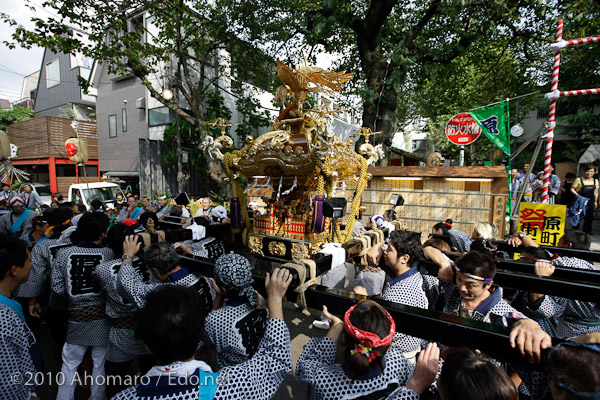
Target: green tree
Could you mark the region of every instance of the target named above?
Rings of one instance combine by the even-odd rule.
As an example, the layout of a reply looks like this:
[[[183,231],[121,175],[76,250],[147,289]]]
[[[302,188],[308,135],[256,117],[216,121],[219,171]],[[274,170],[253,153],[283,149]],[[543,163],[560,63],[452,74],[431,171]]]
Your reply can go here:
[[[256,136],[256,133],[263,133],[259,130],[269,126],[269,111],[262,109],[258,101],[254,98],[250,96],[240,96],[236,101],[236,107],[242,116],[240,123],[236,128],[236,133],[242,140],[249,136]]]
[[[235,66],[235,72],[265,80],[273,73],[264,62],[257,62],[258,55],[247,51],[247,46],[240,45],[240,38],[247,38],[251,41],[256,35],[257,28],[252,26],[254,15],[263,13],[260,2],[220,0],[210,2],[177,0],[152,1],[142,0],[46,0],[44,5],[54,16],[47,19],[33,18],[35,28],[28,30],[18,25],[7,13],[0,14],[2,20],[13,27],[12,41],[6,44],[12,47],[19,45],[24,47],[39,46],[70,54],[81,53],[107,66],[110,73],[135,76],[140,79],[151,95],[194,129],[193,137],[196,144],[206,135],[207,105],[213,91],[232,77],[229,59],[247,60]],[[163,98],[163,91],[167,88],[172,89],[176,96]],[[85,89],[89,83],[80,79],[80,83]]]
[[[14,107],[11,109],[0,109],[0,130],[6,131],[6,127],[12,124],[25,121],[33,118],[33,111],[26,108],[20,107]]]
[[[499,0],[491,2],[433,0],[422,2],[394,0],[375,0],[364,2],[325,0],[314,4],[309,12],[304,12],[304,18],[299,19],[297,13],[289,17],[301,20],[294,27],[309,45],[320,46],[326,51],[343,54],[339,65],[347,70],[357,72],[352,90],[363,98],[363,125],[384,132],[384,137],[390,138],[397,130],[399,119],[403,114],[397,105],[402,102],[410,102],[412,83],[416,76],[433,67],[450,63],[471,48],[480,46],[492,39],[512,40],[511,45],[515,47],[527,45],[527,51],[535,56],[539,51],[538,47],[547,39],[549,13],[552,7],[533,0]]]
[[[206,174],[206,166],[203,160],[204,155],[198,147],[198,143],[202,140],[199,133],[188,121],[183,120],[180,127],[181,145],[184,150],[189,152],[190,156],[189,165],[197,171]],[[205,116],[209,121],[219,117],[228,119],[231,118],[231,112],[225,105],[223,97],[217,90],[207,91],[205,98],[206,113]],[[164,158],[163,161],[176,166],[178,158],[176,147],[176,123],[174,122],[165,131],[163,137],[166,147],[170,150]],[[214,137],[220,134],[220,128],[213,126],[206,126],[205,134],[210,135]]]
[[[469,0],[446,1],[434,0],[419,2],[404,0],[372,0],[368,2],[324,0],[318,2],[300,1],[284,3],[278,0],[271,0],[281,10],[276,18],[287,21],[283,26],[286,32],[284,50],[295,47],[314,60],[315,53],[322,51],[341,55],[336,68],[355,72],[353,83],[347,90],[362,97],[362,125],[383,132],[388,141],[396,131],[399,122],[415,116],[421,97],[415,90],[415,81],[469,54],[472,49],[486,48],[492,59],[504,63],[507,57],[500,57],[503,52],[509,52],[521,66],[513,81],[537,74],[529,83],[542,83],[548,74],[548,44],[553,41],[556,20],[570,15],[573,4],[581,8],[598,9],[598,3],[591,0],[558,2],[542,2],[535,0],[499,0],[484,2]],[[448,93],[455,88],[455,83],[446,81],[443,89]],[[298,58],[298,54],[292,52],[287,62]],[[501,85],[502,81],[491,73],[490,78]],[[491,98],[501,94],[497,91],[492,95],[480,97]],[[471,57],[471,66],[481,63]],[[514,91],[518,95],[526,93],[523,89]],[[473,97],[472,106],[482,105],[489,101],[476,104]],[[512,82],[508,82],[510,88],[517,88]],[[433,108],[436,98],[431,98]],[[496,46],[496,55],[491,51]]]
[[[562,97],[557,101],[557,132],[571,135],[576,141],[575,152],[573,161],[577,161],[590,144],[600,144],[600,116],[597,111],[600,106],[600,95],[590,95],[588,96]],[[559,90],[573,90],[595,88],[600,87],[600,73],[598,67],[600,63],[600,44],[594,44],[574,46],[564,49],[561,53],[561,63],[559,81]],[[563,37],[566,40],[600,35],[600,25],[598,21],[600,17],[600,7],[587,7],[584,2],[569,8],[565,21]],[[539,107],[549,107],[546,99]]]
[[[469,48],[464,54],[447,64],[432,65],[427,70],[414,75],[411,100],[413,112],[429,120],[429,138],[433,143],[437,151],[442,151],[448,158],[458,159],[459,147],[449,142],[445,135],[445,125],[452,116],[470,109],[525,93],[537,92],[534,78],[526,66],[510,48],[510,41],[494,40],[483,46]],[[480,164],[486,161],[492,161],[499,165],[504,157],[496,152],[497,149],[483,134],[477,141],[466,147],[466,164]],[[532,95],[519,100],[520,104],[519,112],[521,120],[537,103],[539,95]],[[516,109],[514,101],[510,106],[512,120],[514,121]]]

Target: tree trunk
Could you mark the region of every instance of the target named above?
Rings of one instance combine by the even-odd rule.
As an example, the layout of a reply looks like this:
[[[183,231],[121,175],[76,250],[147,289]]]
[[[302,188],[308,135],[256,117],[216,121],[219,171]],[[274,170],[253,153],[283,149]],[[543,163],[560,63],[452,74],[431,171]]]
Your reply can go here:
[[[385,158],[379,161],[380,165],[387,166],[391,141],[397,129],[397,94],[392,85],[386,83],[392,74],[398,79],[397,65],[385,57],[380,42],[380,37],[373,38],[366,29],[364,34],[358,34],[357,43],[362,69],[366,73],[365,82],[369,93],[372,93],[372,99],[365,99],[363,103],[363,117],[362,126],[370,128],[375,132],[382,132],[371,139],[372,144],[383,143]],[[357,147],[364,142],[362,138],[357,143]]]
[[[176,141],[177,163],[177,183],[178,193],[182,193],[184,190],[184,178],[182,160],[181,134],[180,119],[178,115],[176,115]]]
[[[383,159],[379,160],[378,164],[386,167],[389,163],[389,150],[392,139],[397,130],[398,123],[396,111],[397,111],[397,94],[392,90],[384,90],[381,96],[376,96],[376,103],[375,108],[369,107],[368,101],[363,104],[363,126],[371,128],[375,132],[383,132],[370,138],[370,143],[374,145],[382,143],[385,156]]]
[[[177,187],[178,193],[182,193],[184,190],[185,180],[183,171],[182,158],[181,133],[181,125],[180,116],[176,113],[176,143],[177,165]],[[179,107],[179,90],[175,87],[175,101]]]
[[[477,142],[473,142],[469,147],[470,153],[470,165],[474,166],[478,165],[479,161],[478,153],[477,148]],[[464,164],[467,164],[466,160]]]

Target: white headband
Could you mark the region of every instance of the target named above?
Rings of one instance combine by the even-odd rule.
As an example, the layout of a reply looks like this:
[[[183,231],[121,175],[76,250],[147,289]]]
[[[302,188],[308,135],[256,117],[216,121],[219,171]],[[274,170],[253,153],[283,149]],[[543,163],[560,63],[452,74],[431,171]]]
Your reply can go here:
[[[475,275],[461,271],[459,267],[455,266],[456,271],[459,272],[460,272],[467,277],[475,280],[489,282],[493,281],[493,277],[491,278],[485,278]]]

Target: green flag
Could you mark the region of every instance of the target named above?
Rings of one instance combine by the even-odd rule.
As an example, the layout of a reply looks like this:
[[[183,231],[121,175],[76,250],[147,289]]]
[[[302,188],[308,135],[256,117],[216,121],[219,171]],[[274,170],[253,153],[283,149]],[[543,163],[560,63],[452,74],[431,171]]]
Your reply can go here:
[[[479,125],[483,133],[487,136],[489,140],[502,150],[505,154],[510,155],[510,135],[507,128],[506,120],[506,102],[503,101],[499,104],[492,106],[487,106],[483,108],[469,111],[471,115]]]

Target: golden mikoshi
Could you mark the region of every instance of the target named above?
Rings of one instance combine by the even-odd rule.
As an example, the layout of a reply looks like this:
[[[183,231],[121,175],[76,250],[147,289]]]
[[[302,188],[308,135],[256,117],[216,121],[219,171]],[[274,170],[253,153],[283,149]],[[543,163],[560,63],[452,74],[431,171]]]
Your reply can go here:
[[[252,229],[259,230],[257,226],[250,227],[246,195],[239,181],[242,176],[249,178],[249,186],[252,178],[263,177],[273,181],[272,200],[282,202],[285,196],[290,222],[301,216],[307,220],[315,211],[308,207],[304,197],[305,193],[315,193],[315,198],[331,197],[337,181],[356,180],[356,190],[349,212],[345,229],[341,229],[339,225],[329,224],[329,229],[333,229],[334,242],[343,243],[350,239],[360,210],[361,195],[368,184],[367,165],[378,158],[378,150],[368,143],[368,135],[364,134],[366,141],[360,152],[369,156],[368,160],[354,151],[352,140],[345,144],[327,127],[333,111],[326,106],[319,106],[314,109],[302,109],[308,92],[324,92],[329,93],[339,91],[344,83],[351,79],[352,74],[328,71],[302,63],[293,70],[278,60],[278,75],[283,83],[277,90],[276,101],[282,105],[289,103],[276,119],[271,122],[271,129],[256,139],[248,138],[245,146],[222,156],[222,162],[232,188],[232,215],[235,207],[239,209],[241,220],[232,224],[234,228],[244,226],[243,237],[244,244],[248,244],[248,237]],[[266,216],[261,217],[267,225],[260,228],[272,236],[283,236],[281,223],[273,220],[274,209],[268,209]],[[312,223],[313,233],[331,237],[331,232],[314,230],[314,214]],[[303,238],[302,233],[294,231],[287,237]],[[234,204],[234,199],[245,207]],[[282,188],[290,189],[282,192]]]

